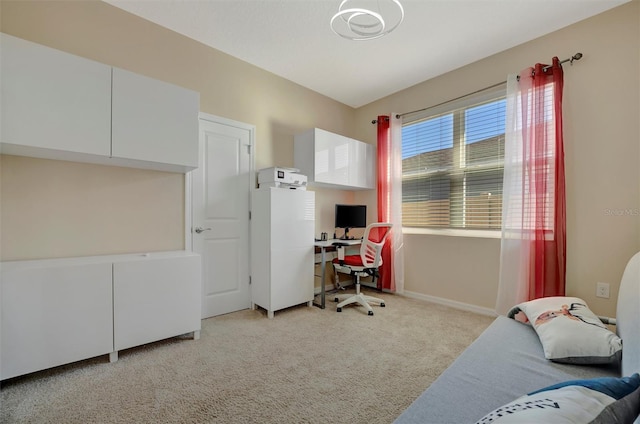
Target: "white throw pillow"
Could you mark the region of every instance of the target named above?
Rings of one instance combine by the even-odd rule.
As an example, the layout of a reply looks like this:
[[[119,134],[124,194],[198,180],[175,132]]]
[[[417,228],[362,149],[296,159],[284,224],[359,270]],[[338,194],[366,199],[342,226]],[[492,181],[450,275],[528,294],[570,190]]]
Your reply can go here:
[[[622,341],[618,336],[609,330],[588,307],[584,300],[574,297],[547,297],[537,299],[517,305],[508,313],[509,317],[522,321],[528,321],[534,328],[538,335],[543,346],[545,357],[550,360],[558,362],[578,364],[603,364],[615,362],[619,362],[622,354]],[[526,318],[522,317],[521,312],[525,314]]]
[[[572,424],[579,423],[602,424],[632,424],[640,413],[640,377],[637,373],[632,376],[623,378],[607,377],[585,380],[578,380],[561,383],[545,388],[521,397],[491,412],[475,424],[528,424],[535,423]]]

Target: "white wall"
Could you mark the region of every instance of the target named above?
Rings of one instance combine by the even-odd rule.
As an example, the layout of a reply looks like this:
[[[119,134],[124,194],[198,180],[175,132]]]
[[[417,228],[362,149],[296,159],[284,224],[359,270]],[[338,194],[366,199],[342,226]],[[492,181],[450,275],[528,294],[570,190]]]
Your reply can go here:
[[[639,171],[640,157],[640,82],[640,2],[635,1],[517,47],[420,84],[356,110],[99,1],[0,1],[0,31],[201,92],[201,111],[256,125],[256,169],[271,166],[293,166],[293,134],[311,127],[318,127],[375,144],[376,128],[370,123],[377,115],[421,109],[503,81],[509,72],[516,72],[537,62],[549,62],[555,54],[562,59],[580,51],[585,57],[573,66],[565,66],[565,135],[568,224],[568,293],[585,298],[596,312],[613,316],[619,280],[626,260],[640,247],[639,216],[607,214],[606,210],[640,209]],[[154,246],[179,246],[184,234],[171,230],[158,236],[141,227],[129,227],[129,237],[119,237],[136,213],[124,213],[115,224],[119,230],[105,234],[95,233],[103,208],[127,209],[132,196],[141,195],[141,187],[126,187],[108,202],[96,201],[79,217],[64,199],[85,193],[79,181],[88,180],[95,173],[103,173],[113,189],[121,177],[119,168],[77,167],[62,170],[31,158],[26,163],[39,178],[27,178],[14,157],[4,156],[0,185],[1,256],[3,260],[75,255],[79,251],[92,254],[153,250]],[[407,235],[405,290],[491,308],[494,304],[499,258],[499,240],[491,239],[446,238],[441,236]],[[182,197],[182,174],[144,173],[152,187],[168,182],[168,192],[143,198],[141,208],[157,211],[157,219],[175,223],[183,218],[172,208],[164,212],[165,199]],[[318,218],[315,232],[331,231],[335,202],[366,202],[371,205],[370,216],[374,217],[375,191],[359,192],[317,190]],[[42,179],[56,179],[71,171],[70,183],[58,184],[59,196],[49,196],[50,204],[37,198],[24,199],[24,192],[39,192]],[[60,234],[37,230],[26,238],[23,229],[32,226],[67,228],[71,239],[60,244]],[[52,206],[64,211],[45,225],[38,214],[20,212],[26,208],[47,212]],[[596,281],[609,282],[612,286],[610,301],[594,298]],[[462,268],[456,258],[462,256],[468,264]]]
[[[105,3],[95,0],[71,1],[21,1],[3,0],[0,4],[0,31],[54,48],[201,92],[200,111],[255,125],[256,129],[255,170],[272,166],[293,167],[293,140],[296,133],[315,127],[350,136],[353,132],[353,109],[294,83]],[[184,248],[184,175],[178,174],[49,161],[5,155],[1,157],[0,192],[0,219],[3,229],[0,239],[1,260],[14,260],[180,249]],[[352,201],[352,192],[336,190],[318,190],[316,233],[333,231],[333,204]]]
[[[538,62],[549,63],[554,55],[564,60],[578,51],[585,56],[572,66],[565,65],[564,122],[567,205],[567,292],[583,298],[600,314],[614,315],[619,282],[626,262],[640,248],[638,211],[640,207],[639,183],[640,133],[640,95],[640,2],[635,1],[415,86],[356,110],[356,136],[374,142],[376,127],[369,122],[379,114],[408,112],[440,103],[506,80],[507,74],[517,72]],[[471,239],[424,235],[407,235],[405,290],[489,308],[493,308],[496,294],[500,247],[498,239]],[[602,299],[594,296],[597,281],[611,283],[611,299]],[[460,265],[460,256],[466,264]]]

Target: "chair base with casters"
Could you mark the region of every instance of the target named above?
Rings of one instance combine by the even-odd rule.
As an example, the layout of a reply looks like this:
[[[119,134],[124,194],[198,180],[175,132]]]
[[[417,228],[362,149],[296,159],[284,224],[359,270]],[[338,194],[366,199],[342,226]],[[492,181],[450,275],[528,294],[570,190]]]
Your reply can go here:
[[[391,228],[391,224],[387,223],[374,223],[366,227],[359,255],[349,255],[345,256],[344,251],[345,245],[338,242],[333,244],[337,247],[338,257],[332,260],[335,272],[336,282],[339,282],[338,272],[351,275],[355,283],[356,293],[353,295],[345,294],[336,296],[335,301],[340,303],[337,306],[337,312],[341,312],[344,306],[352,304],[358,304],[364,307],[369,316],[375,314],[369,302],[378,303],[382,308],[386,305],[382,299],[362,294],[360,290],[360,277],[372,276],[374,282],[377,275],[378,269],[382,264],[381,251],[387,237]]]
[[[355,285],[356,289],[356,294],[348,294],[336,295],[334,302],[340,302],[337,306],[337,312],[342,312],[343,307],[350,304],[357,303],[364,307],[367,311],[369,315],[374,315],[373,310],[369,303],[370,302],[378,303],[380,307],[385,307],[385,303],[382,299],[367,295],[362,294],[360,290],[360,284],[359,280],[360,276],[366,276],[370,274],[365,272],[355,273],[356,281]]]

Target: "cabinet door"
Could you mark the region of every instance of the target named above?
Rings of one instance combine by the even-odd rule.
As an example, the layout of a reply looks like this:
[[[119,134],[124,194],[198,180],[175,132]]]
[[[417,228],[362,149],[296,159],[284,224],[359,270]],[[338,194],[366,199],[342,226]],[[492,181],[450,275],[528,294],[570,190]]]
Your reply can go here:
[[[345,137],[330,133],[322,130],[316,129],[315,136],[315,176],[314,181],[320,183],[343,186],[347,186],[349,177],[350,154],[349,149],[349,140]]]
[[[198,165],[198,127],[199,93],[120,69],[113,68],[112,148],[112,157],[120,159],[129,159],[139,161],[177,165],[186,169],[195,169]]]
[[[271,310],[275,311],[307,302],[312,301],[314,297],[314,249],[312,245],[307,247],[302,247],[279,249],[274,249],[271,253],[271,273],[270,277],[271,281],[270,304]]]
[[[3,144],[3,153],[24,154],[47,157],[42,153],[52,149],[66,152],[109,156],[110,150],[111,67],[5,34],[0,34],[1,91],[0,140]],[[65,159],[65,155],[58,155],[58,159]]]
[[[152,257],[123,262],[114,262],[113,267],[114,331],[114,347],[116,351],[167,338],[195,331],[199,331],[201,327],[200,318],[201,301],[200,256],[195,254],[178,257],[153,259],[153,252]]]
[[[374,188],[375,183],[374,170],[375,166],[374,149],[373,145],[355,140],[351,140],[349,145],[351,162],[349,169],[349,185],[357,188],[370,189]]]
[[[112,352],[113,348],[113,316],[111,263],[53,266],[40,266],[29,268],[14,267],[3,263],[1,287],[1,333],[0,378],[4,379]]]
[[[270,229],[271,233],[270,244],[270,249],[287,249],[301,247],[312,248],[313,244],[315,224],[315,193],[311,191],[301,190],[292,190],[277,188],[270,188],[271,197],[270,202]]]

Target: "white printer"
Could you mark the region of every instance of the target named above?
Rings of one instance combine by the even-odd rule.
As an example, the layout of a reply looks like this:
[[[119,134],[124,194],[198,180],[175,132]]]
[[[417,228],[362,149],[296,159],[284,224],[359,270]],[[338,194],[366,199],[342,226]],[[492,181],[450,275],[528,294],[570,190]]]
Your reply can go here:
[[[298,173],[299,169],[294,168],[272,167],[263,169],[258,172],[258,184],[259,188],[270,187],[274,187],[306,190],[307,182],[307,176]]]

